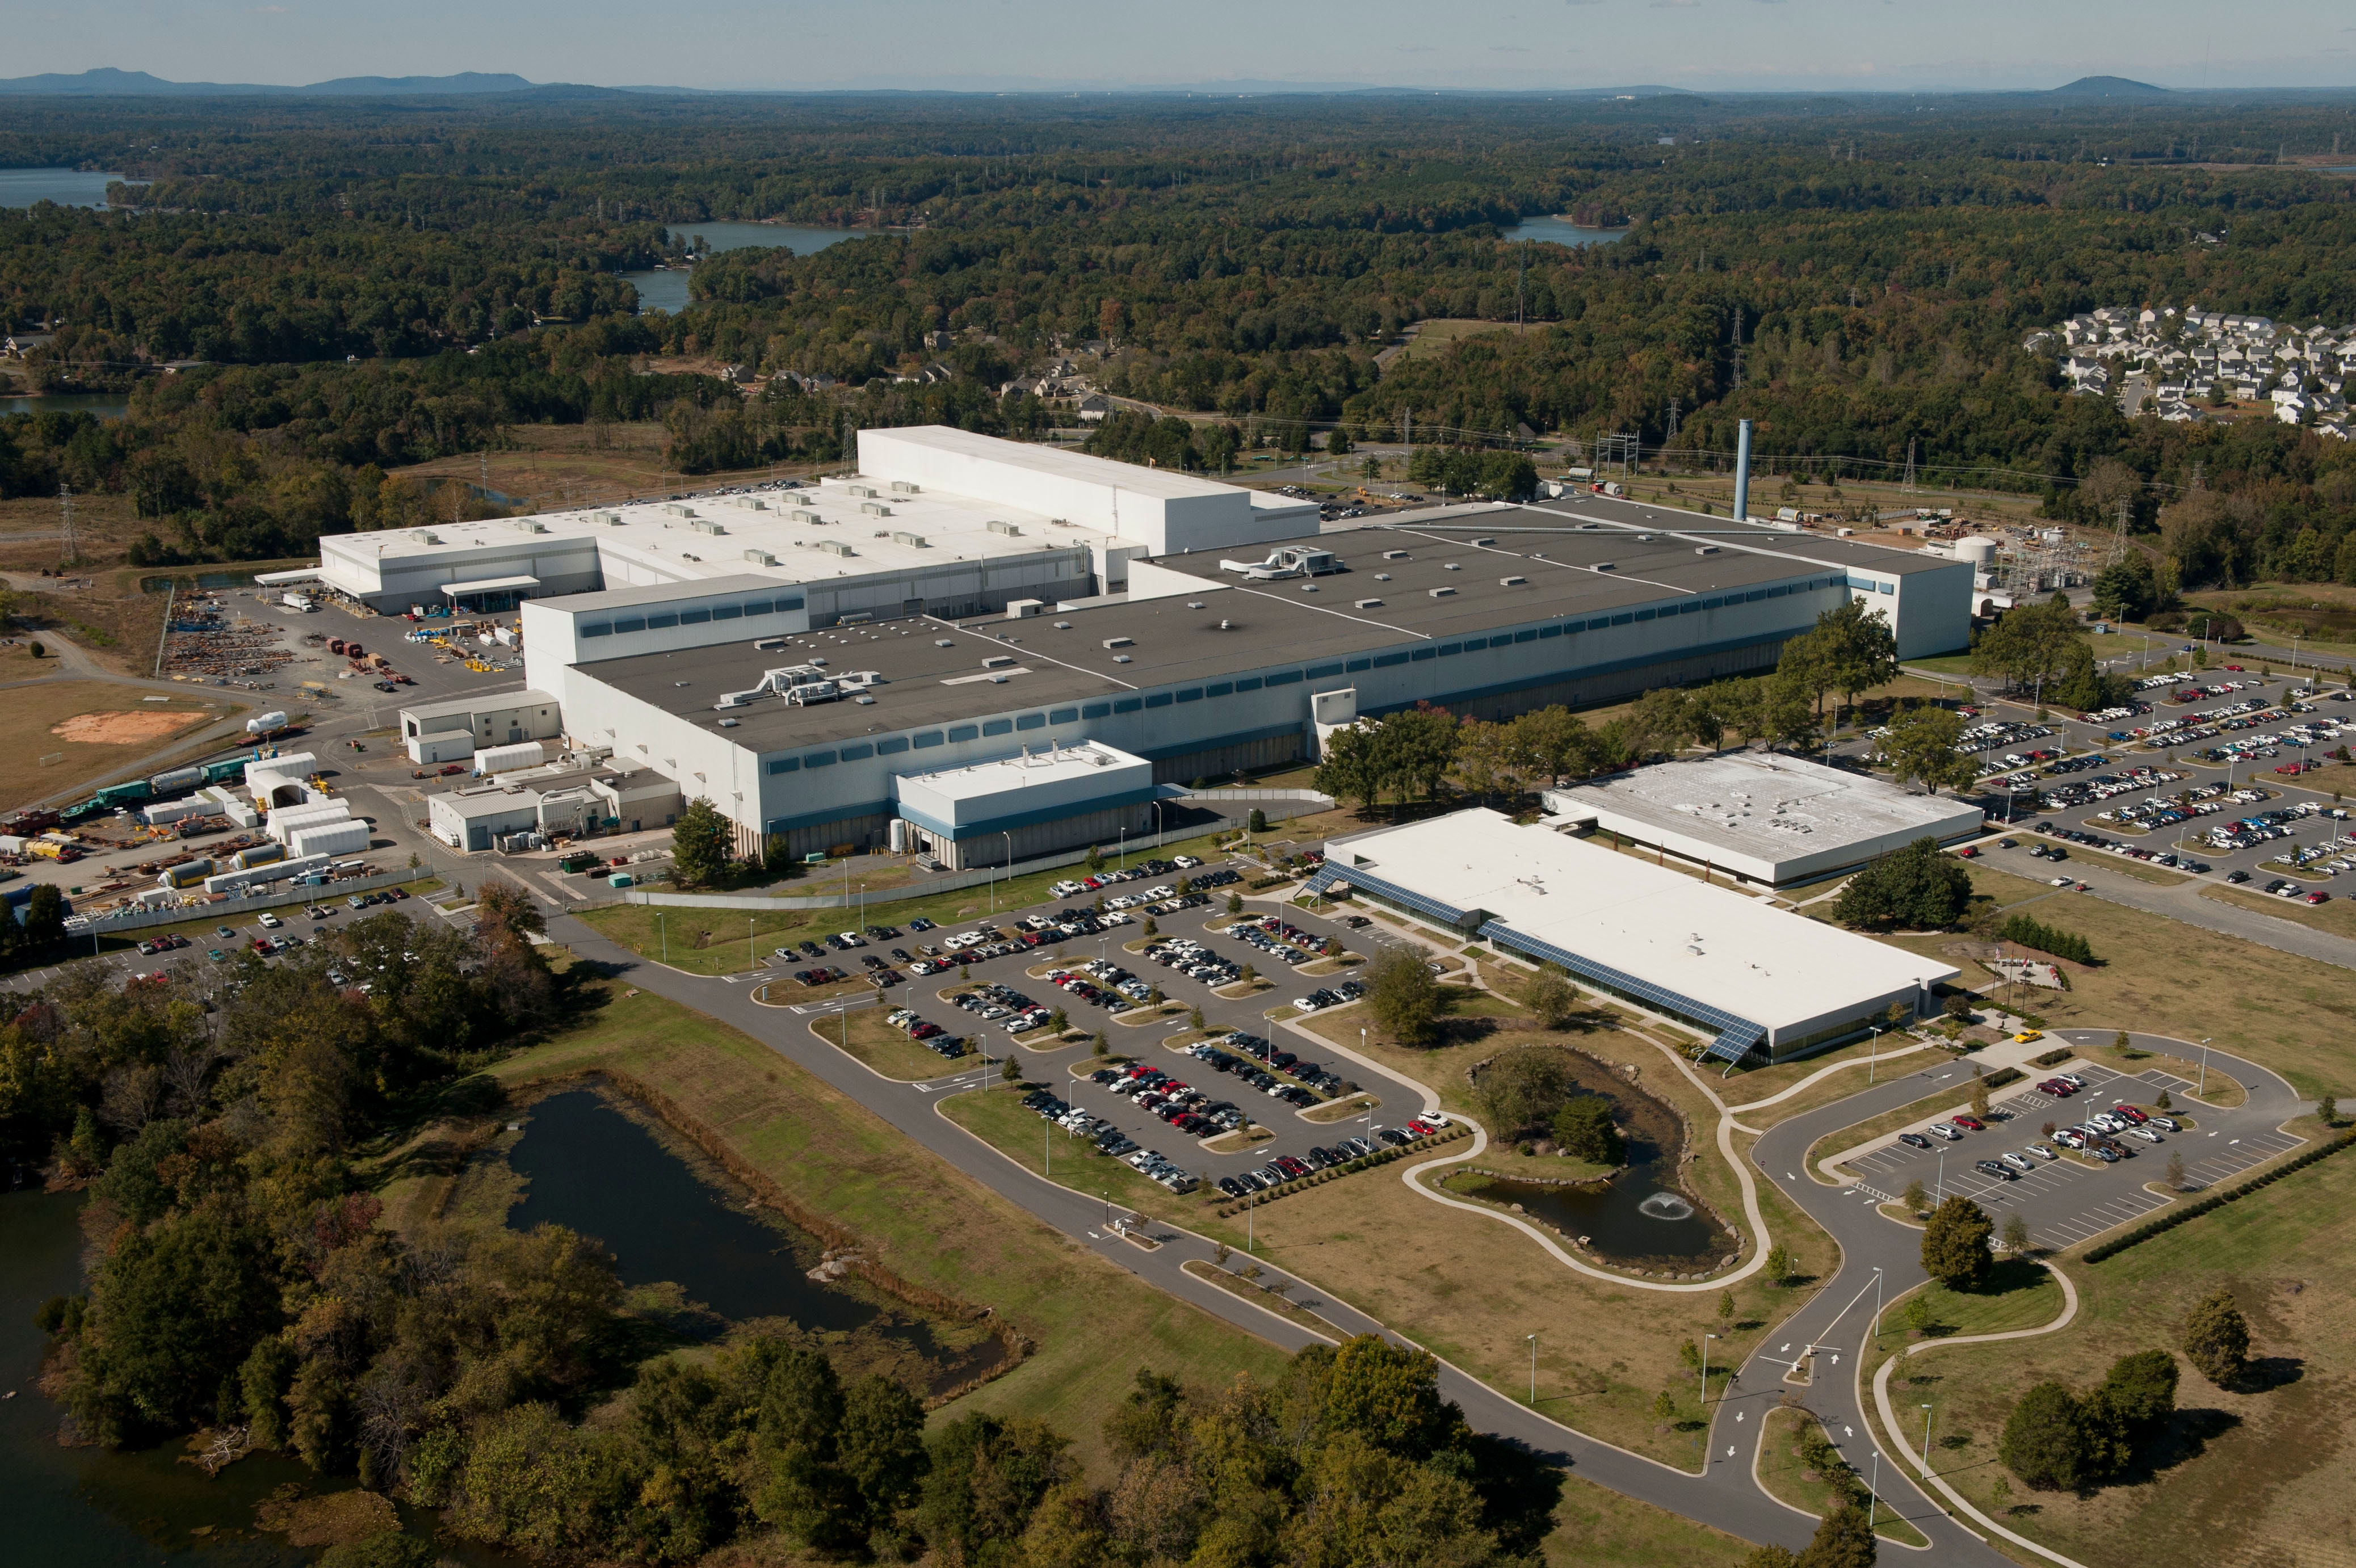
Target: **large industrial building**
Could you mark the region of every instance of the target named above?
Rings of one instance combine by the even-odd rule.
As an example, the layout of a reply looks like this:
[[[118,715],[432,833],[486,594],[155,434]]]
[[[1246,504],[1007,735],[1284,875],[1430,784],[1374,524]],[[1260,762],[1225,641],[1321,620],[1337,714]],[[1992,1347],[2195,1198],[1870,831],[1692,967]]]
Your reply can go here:
[[[798,853],[916,841],[961,866],[1066,847],[1151,805],[1136,791],[1314,756],[1320,729],[1430,701],[1490,718],[1772,667],[1784,642],[1847,597],[1865,597],[1890,619],[1902,656],[1947,651],[1967,641],[1970,564],[1592,497],[1540,507],[1462,506],[1321,533],[1315,507],[1198,478],[937,428],[862,432],[858,476],[802,489],[329,539],[318,577],[330,588],[386,608],[519,595],[530,694],[403,715],[412,750],[443,756],[535,729],[541,696],[554,702],[565,750],[596,763],[653,771],[728,814],[745,849],[782,834]],[[1137,761],[1074,773],[1059,830],[1036,816],[1040,804],[926,811],[924,783],[1009,759],[1068,758],[1083,742]]]
[[[1521,826],[1494,811],[1475,809],[1329,841],[1312,889],[1382,902],[1462,935],[1561,967],[1578,981],[1695,1027],[1711,1037],[1703,1053],[1733,1064],[1750,1057],[1780,1061],[1822,1051],[1864,1033],[1896,1006],[1908,1017],[1932,1010],[1933,988],[1960,974],[1954,967],[1783,911],[1748,895],[1568,834],[1558,818]]]
[[[1985,828],[1983,810],[1967,801],[1910,793],[1877,778],[1780,753],[1736,752],[1681,759],[1543,793],[1547,810],[1560,819],[1751,882],[1780,889],[1836,876],[1925,836],[1944,843],[1977,834]]]

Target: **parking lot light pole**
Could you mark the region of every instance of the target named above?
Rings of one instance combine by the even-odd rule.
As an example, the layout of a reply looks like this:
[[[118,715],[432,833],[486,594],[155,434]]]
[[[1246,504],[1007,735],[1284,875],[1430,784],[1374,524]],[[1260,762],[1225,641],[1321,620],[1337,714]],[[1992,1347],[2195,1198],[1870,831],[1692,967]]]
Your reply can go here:
[[[1708,1401],[1708,1344],[1719,1337],[1713,1333],[1705,1333],[1701,1347],[1700,1401],[1706,1415]]]
[[[1933,1418],[1933,1404],[1925,1403],[1922,1406],[1925,1412],[1925,1435],[1923,1448],[1922,1467],[1926,1477],[1931,1474],[1931,1433]]]
[[[1526,1336],[1531,1348],[1530,1376],[1530,1391],[1529,1403],[1534,1409],[1536,1403],[1536,1375],[1537,1333]]]
[[[660,937],[662,962],[668,965],[667,932],[667,924],[664,912],[658,911],[659,933]]]
[[[2205,1082],[2208,1050],[2211,1037],[2202,1039],[2201,1044],[2202,1052],[2200,1084],[2195,1093],[2205,1098]]]
[[[1885,1275],[1882,1267],[1876,1267],[1873,1271],[1876,1288],[1877,1301],[1874,1322],[1875,1345],[1878,1352],[1880,1346],[1882,1317],[1882,1291]]]

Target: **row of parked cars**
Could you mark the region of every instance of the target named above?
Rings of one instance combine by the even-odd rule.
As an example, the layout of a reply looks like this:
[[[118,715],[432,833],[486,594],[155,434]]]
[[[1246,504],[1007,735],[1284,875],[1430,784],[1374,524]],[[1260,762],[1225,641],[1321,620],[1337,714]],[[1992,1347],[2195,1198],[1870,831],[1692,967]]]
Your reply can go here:
[[[1203,1041],[1188,1049],[1188,1053],[1219,1072],[1232,1073],[1263,1093],[1302,1109],[1317,1104],[1316,1097],[1296,1084],[1281,1083],[1267,1068],[1284,1073],[1331,1094],[1344,1092],[1344,1081],[1315,1062],[1305,1062],[1260,1038],[1236,1031],[1217,1040]]]
[[[911,1038],[948,1061],[955,1061],[968,1053],[969,1048],[963,1038],[923,1019],[908,1008],[899,1008],[886,1015],[886,1022],[908,1034]]]
[[[1008,1034],[1024,1033],[1047,1025],[1051,1019],[1051,1011],[1018,990],[999,983],[984,983],[952,998],[955,1006],[973,1013],[984,1022],[996,1023]]]
[[[1156,943],[1144,955],[1151,961],[1212,987],[1234,984],[1241,979],[1239,967],[1199,941],[1189,938],[1172,938]]]
[[[1355,1001],[1364,996],[1365,988],[1363,982],[1353,978],[1344,980],[1334,987],[1318,988],[1305,997],[1294,999],[1291,1005],[1299,1011],[1311,1012]]]
[[[1200,1186],[1200,1179],[1154,1150],[1141,1148],[1112,1123],[1075,1107],[1043,1088],[1026,1095],[1023,1103],[1041,1117],[1094,1143],[1103,1152],[1119,1158],[1176,1194],[1189,1192]]]
[[[1448,1122],[1446,1116],[1436,1115],[1429,1120],[1416,1119],[1403,1128],[1384,1128],[1371,1134],[1344,1138],[1332,1146],[1314,1146],[1301,1156],[1277,1155],[1263,1166],[1216,1180],[1217,1189],[1231,1198],[1242,1198],[1252,1192],[1269,1189],[1389,1147],[1404,1147],[1437,1133]]]
[[[1310,963],[1322,954],[1327,943],[1323,936],[1297,928],[1276,915],[1264,915],[1238,921],[1226,927],[1226,934],[1290,966]]]

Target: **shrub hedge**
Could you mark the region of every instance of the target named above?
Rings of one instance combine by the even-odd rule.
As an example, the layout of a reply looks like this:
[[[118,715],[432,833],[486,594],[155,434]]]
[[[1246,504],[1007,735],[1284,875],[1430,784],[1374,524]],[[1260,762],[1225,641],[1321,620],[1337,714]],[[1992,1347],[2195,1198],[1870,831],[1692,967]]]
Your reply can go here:
[[[1998,938],[2032,949],[2045,952],[2058,958],[2083,965],[2094,965],[2098,961],[2091,946],[2083,937],[2072,933],[2045,925],[2028,916],[2017,914],[2008,919],[1998,930]]]

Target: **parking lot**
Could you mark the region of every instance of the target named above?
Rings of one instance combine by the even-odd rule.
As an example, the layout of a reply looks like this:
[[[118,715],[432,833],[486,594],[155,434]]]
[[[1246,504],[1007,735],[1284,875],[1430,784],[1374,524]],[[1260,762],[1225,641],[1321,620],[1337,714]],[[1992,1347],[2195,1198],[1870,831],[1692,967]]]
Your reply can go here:
[[[1044,1109],[1083,1113],[1057,1136],[1134,1157],[1158,1155],[1163,1168],[1202,1184],[1237,1179],[1282,1157],[1312,1168],[1353,1136],[1378,1143],[1420,1111],[1420,1101],[1282,1025],[1349,1000],[1347,975],[1301,976],[1299,968],[1329,961],[1321,950],[1329,942],[1368,954],[1384,941],[1377,928],[1352,930],[1346,912],[1333,917],[1259,901],[1230,922],[1226,901],[1251,868],[1217,862],[1190,867],[1148,861],[1143,875],[1093,890],[1072,885],[1043,905],[925,929],[878,927],[848,952],[821,948],[826,970],[859,974],[862,958],[881,955],[898,981],[881,987],[881,1005],[902,1017],[899,1027],[941,1054],[951,1071],[919,1089],[938,1093],[997,1082],[997,1063],[1012,1051],[1058,1104]],[[1111,1054],[1134,1058],[1138,1072],[1095,1081],[1107,1065],[1079,1042],[1044,1051],[1013,1043],[1059,1008],[1073,1029],[1106,1033]],[[787,985],[771,993],[791,1005],[792,977],[819,965],[800,946],[768,965]],[[1367,1108],[1337,1122],[1306,1119],[1355,1091],[1363,1091]],[[1213,1038],[1186,1050],[1164,1047],[1165,1038],[1194,1033],[1188,1012],[1198,1009]],[[1247,965],[1273,985],[1248,996],[1224,997]],[[1182,1008],[1132,1025],[1154,989]],[[1130,953],[1149,916],[1157,927],[1151,948]],[[832,1013],[844,1004],[815,1001],[793,1010]],[[1293,1005],[1323,994],[1328,1000],[1314,1009]]]
[[[1890,1136],[1885,1146],[1843,1162],[1860,1178],[1859,1187],[1881,1201],[1894,1201],[1916,1180],[1934,1202],[1950,1194],[1971,1198],[2001,1224],[2011,1212],[2022,1215],[2036,1246],[2056,1249],[2072,1245],[2164,1206],[2170,1199],[2146,1189],[2146,1183],[2160,1183],[2169,1153],[2182,1157],[2186,1189],[2195,1191],[2297,1147],[2299,1140],[2267,1125],[2245,1109],[2218,1110],[2189,1099],[2193,1084],[2156,1069],[2130,1076],[2093,1063],[2072,1061],[2057,1068],[2087,1080],[2083,1091],[2064,1100],[2028,1086],[1993,1099],[1985,1132],[1965,1131],[1958,1143],[1931,1139],[1931,1149],[1916,1149]],[[2148,1106],[2163,1090],[2192,1125],[2180,1132],[2160,1132],[2161,1146],[2118,1140],[2126,1157],[2115,1165],[2101,1165],[2062,1151],[2055,1161],[2027,1155],[2032,1168],[2008,1179],[1980,1172],[1974,1163],[2040,1142],[2048,1121],[2065,1127],[2118,1102]],[[1959,1100],[1968,1080],[1955,1080]]]

